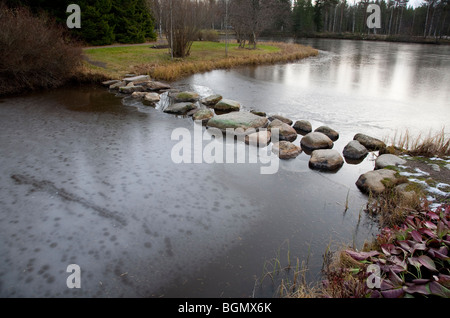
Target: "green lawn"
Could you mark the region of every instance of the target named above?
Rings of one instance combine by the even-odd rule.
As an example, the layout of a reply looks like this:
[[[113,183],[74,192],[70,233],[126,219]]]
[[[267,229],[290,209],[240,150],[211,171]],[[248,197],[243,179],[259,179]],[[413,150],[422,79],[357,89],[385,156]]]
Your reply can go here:
[[[179,62],[179,58],[172,62],[168,49],[158,49],[152,48],[152,44],[146,45],[110,47],[89,48],[84,50],[84,53],[90,62],[95,64],[88,63],[89,68],[106,72],[111,76],[115,76],[130,72],[132,71],[133,67],[145,64],[153,64],[164,65]],[[225,43],[201,41],[193,43],[190,56],[182,61],[210,61],[225,58]],[[237,43],[228,43],[228,56],[232,58],[279,52],[281,48],[271,45],[258,45],[257,50],[239,49]]]
[[[168,48],[160,49],[153,48],[153,43],[142,45],[118,46],[91,48],[84,49],[84,54],[86,58],[85,69],[86,73],[99,73],[110,78],[119,78],[128,73],[147,74],[156,79],[171,81],[187,75],[219,68],[228,68],[246,65],[253,65],[282,62],[295,60],[317,54],[317,50],[297,44],[273,43],[259,43],[256,49],[239,48],[237,43],[228,43],[228,57],[225,56],[226,43],[222,42],[197,41],[192,44],[190,57],[182,59],[171,59]]]

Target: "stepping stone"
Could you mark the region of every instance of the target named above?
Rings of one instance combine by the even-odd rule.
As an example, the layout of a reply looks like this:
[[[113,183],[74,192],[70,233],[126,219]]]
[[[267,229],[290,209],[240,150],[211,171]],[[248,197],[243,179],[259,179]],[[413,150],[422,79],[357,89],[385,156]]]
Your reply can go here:
[[[304,136],[301,140],[301,144],[302,148],[306,148],[309,150],[325,149],[329,149],[333,147],[333,142],[329,137],[322,133],[318,132],[311,132]]]
[[[373,137],[363,134],[359,133],[354,136],[354,140],[358,141],[369,150],[372,151],[378,150],[386,148],[386,144],[382,141]]]
[[[251,145],[260,147],[264,147],[268,145],[271,141],[271,132],[267,130],[263,130],[265,131],[261,131],[250,134],[245,136],[245,143]]]
[[[213,127],[218,128],[224,132],[228,129],[244,129],[242,130],[263,128],[267,127],[268,123],[268,119],[264,117],[257,116],[249,112],[231,112],[229,113],[215,116],[207,122],[207,127]]]
[[[352,140],[344,147],[343,154],[346,159],[354,160],[358,160],[362,159],[368,155],[368,151],[360,142],[356,140]]]
[[[217,104],[223,97],[221,95],[215,94],[216,95],[211,95],[202,99],[201,102],[203,104],[207,106],[213,106]]]
[[[381,169],[385,168],[389,166],[394,166],[403,165],[407,163],[407,161],[395,155],[391,154],[385,154],[378,156],[376,160],[375,161],[375,169]]]
[[[309,163],[310,168],[318,170],[333,171],[337,170],[343,166],[344,161],[340,154],[337,150],[329,149],[321,149],[312,151],[311,157]]]
[[[195,104],[187,102],[185,103],[176,103],[169,106],[163,111],[166,113],[180,115],[184,115],[188,113],[190,111],[196,108]]]
[[[312,126],[310,122],[305,120],[299,120],[295,122],[293,128],[296,130],[298,134],[305,135],[311,132],[312,132]]]
[[[289,125],[292,125],[293,123],[293,121],[288,118],[284,117],[280,115],[273,115],[269,117],[269,118],[270,121],[274,121],[276,119],[280,120],[280,121]]]
[[[370,171],[361,175],[357,180],[356,185],[362,192],[367,194],[371,193],[378,194],[384,191],[386,188],[385,186],[386,182],[395,182],[397,179],[395,171],[388,169],[380,169],[376,170]]]
[[[302,151],[301,147],[295,145],[288,141],[281,141],[273,144],[272,148],[272,152],[276,154],[277,154],[280,159],[293,159],[297,157]]]
[[[316,129],[315,128],[315,132],[320,132],[326,135],[333,141],[335,141],[339,139],[339,133],[333,129],[327,126],[321,126]]]
[[[291,126],[277,119],[275,119],[269,124],[268,129],[270,130],[274,129],[278,129],[279,131],[279,140],[283,140],[292,142],[296,140],[298,135],[294,128]]]

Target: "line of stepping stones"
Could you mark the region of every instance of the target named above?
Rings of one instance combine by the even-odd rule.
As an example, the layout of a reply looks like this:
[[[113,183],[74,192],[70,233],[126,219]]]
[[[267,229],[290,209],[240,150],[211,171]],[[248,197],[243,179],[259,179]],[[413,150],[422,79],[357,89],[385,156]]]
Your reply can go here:
[[[146,75],[126,77],[121,80],[112,80],[103,82],[110,90],[141,100],[144,104],[153,106],[160,101],[160,94],[167,92],[173,102],[162,110],[166,113],[184,116],[191,116],[194,121],[201,121],[204,126],[217,128],[224,132],[229,128],[243,131],[245,135],[245,142],[252,145],[265,147],[271,143],[272,131],[277,128],[279,141],[272,144],[272,151],[282,159],[294,159],[304,151],[310,155],[309,168],[324,171],[336,171],[344,165],[344,159],[337,150],[332,149],[335,141],[339,139],[339,133],[328,126],[321,126],[313,131],[311,123],[306,120],[293,121],[280,115],[267,116],[266,113],[253,110],[249,112],[240,111],[241,107],[239,102],[224,98],[220,95],[211,95],[201,99],[198,93],[190,91],[181,91],[174,89],[168,84],[152,80]],[[396,180],[396,172],[382,167],[402,164],[402,159],[396,156],[388,154],[377,157],[375,170],[362,174],[356,182],[357,187],[364,193],[379,193],[385,190],[385,180]],[[358,133],[345,147],[342,153],[347,162],[359,163],[367,156],[370,151],[377,151],[387,147],[383,141],[364,134]],[[297,139],[298,134],[303,135],[299,146],[291,143]],[[383,161],[388,160],[388,165]]]

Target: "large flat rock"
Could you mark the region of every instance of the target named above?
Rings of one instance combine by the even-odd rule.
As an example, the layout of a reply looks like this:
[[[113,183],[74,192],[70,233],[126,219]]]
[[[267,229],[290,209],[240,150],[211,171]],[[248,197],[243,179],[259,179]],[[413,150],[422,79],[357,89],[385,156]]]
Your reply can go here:
[[[320,149],[313,151],[309,163],[309,165],[312,169],[329,171],[333,171],[337,170],[342,167],[344,163],[343,159],[340,154],[337,150],[329,149]]]
[[[386,182],[394,181],[397,179],[396,175],[396,171],[387,169],[380,169],[378,170],[370,171],[361,175],[357,181],[356,185],[362,192],[367,193],[371,193],[378,194],[384,191],[386,188],[385,186]]]
[[[373,151],[384,149],[387,145],[382,141],[376,138],[360,133],[359,133],[354,136],[354,140],[355,140],[359,141],[362,145],[368,149],[368,150]]]
[[[268,126],[268,129],[272,131],[274,129],[278,129],[279,133],[279,139],[291,142],[295,141],[297,138],[297,133],[295,129],[293,127],[286,123],[278,119],[274,119]]]
[[[402,165],[406,164],[406,160],[403,159],[395,155],[391,154],[383,154],[379,156],[378,156],[376,160],[375,161],[375,169],[382,169],[391,166],[395,166]]]
[[[297,146],[292,143],[288,141],[281,141],[273,144],[272,152],[276,154],[277,154],[280,159],[293,159],[297,157],[302,151],[301,147]]]
[[[219,129],[224,132],[228,129],[236,129],[240,128],[245,130],[253,128],[253,129],[264,128],[268,125],[268,119],[260,116],[255,115],[249,112],[231,112],[226,114],[218,115],[209,120],[207,124],[208,127],[214,127]]]
[[[127,77],[122,80],[125,81],[127,83],[135,83],[139,82],[148,81],[150,80],[150,77],[147,75],[137,75],[139,76]]]
[[[222,112],[232,112],[239,111],[241,107],[240,103],[236,101],[228,99],[221,99],[221,100],[216,103],[216,104],[212,106],[215,110]]]
[[[178,115],[186,115],[188,112],[197,108],[195,104],[187,102],[183,102],[179,103],[176,103],[171,105],[167,107],[164,111],[166,113]]]
[[[333,142],[329,137],[324,134],[320,132],[311,132],[304,136],[301,140],[301,144],[302,148],[305,148],[312,151],[312,150],[323,149],[329,149],[333,147]]]

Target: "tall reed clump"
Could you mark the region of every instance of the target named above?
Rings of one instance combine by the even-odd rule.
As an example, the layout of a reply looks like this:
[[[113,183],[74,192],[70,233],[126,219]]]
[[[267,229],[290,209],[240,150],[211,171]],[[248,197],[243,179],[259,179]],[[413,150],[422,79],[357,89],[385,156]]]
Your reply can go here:
[[[289,298],[316,298],[320,295],[317,283],[309,283],[306,277],[309,270],[308,265],[309,255],[306,261],[300,262],[299,258],[292,259],[289,247],[289,242],[287,239],[283,244],[287,243],[287,251],[285,257],[281,257],[281,246],[277,253],[277,256],[265,262],[263,269],[263,275],[255,283],[255,290],[257,285],[262,290],[267,290],[268,288],[274,292],[274,297]],[[276,286],[277,286],[275,290],[271,289]]]
[[[62,85],[76,73],[82,61],[82,53],[81,48],[72,43],[65,30],[50,19],[44,16],[35,16],[26,8],[11,9],[0,4],[0,95],[12,94],[42,88],[52,88]]]
[[[278,43],[263,43],[275,46],[281,49],[279,51],[262,54],[251,54],[239,56],[232,56],[209,60],[199,61],[179,60],[172,63],[162,64],[155,63],[136,66],[133,71],[142,74],[149,74],[153,79],[168,81],[174,81],[180,78],[194,74],[210,71],[216,69],[228,69],[236,67],[290,62],[311,56],[317,55],[318,51],[312,48],[296,44]]]
[[[420,134],[416,136],[413,136],[408,129],[401,133],[396,132],[390,142],[391,146],[386,148],[388,152],[400,152],[415,156],[421,156],[430,157],[439,156],[441,157],[446,156],[450,156],[450,137],[445,132],[444,127],[440,131],[436,132],[429,131],[427,135]]]

